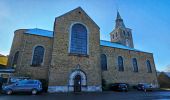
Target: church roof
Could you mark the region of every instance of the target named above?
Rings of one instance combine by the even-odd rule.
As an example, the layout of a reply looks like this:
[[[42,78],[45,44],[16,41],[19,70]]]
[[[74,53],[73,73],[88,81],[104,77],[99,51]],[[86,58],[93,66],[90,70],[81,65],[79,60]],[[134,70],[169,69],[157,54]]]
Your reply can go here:
[[[126,28],[122,18],[121,17],[119,12],[117,11],[116,23],[115,28]]]
[[[144,52],[133,48],[132,48],[122,45],[118,43],[110,42],[111,41],[100,40],[100,45],[103,46],[111,47],[123,49],[135,51]]]
[[[120,15],[119,11],[117,11],[117,18],[115,19],[122,19]]]
[[[43,36],[48,37],[53,37],[53,31],[46,30],[37,28],[32,28],[34,29],[26,29],[28,30],[24,33],[30,34]],[[135,51],[144,52],[133,48],[132,48],[122,45],[118,43],[110,42],[111,41],[100,40],[100,44],[101,46],[105,46],[110,47],[123,49]]]
[[[43,30],[45,29],[32,28],[34,29],[27,29],[27,31],[25,33],[36,35],[38,35],[48,37],[53,37],[53,31]]]

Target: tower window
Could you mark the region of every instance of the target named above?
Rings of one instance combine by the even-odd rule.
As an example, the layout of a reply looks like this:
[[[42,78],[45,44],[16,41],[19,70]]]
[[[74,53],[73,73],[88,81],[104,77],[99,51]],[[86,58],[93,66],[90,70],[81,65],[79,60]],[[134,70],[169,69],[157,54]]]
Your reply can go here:
[[[129,41],[130,40],[126,39],[126,46],[129,46]]]
[[[116,33],[116,38],[117,36],[117,31]]]
[[[118,71],[124,71],[123,59],[122,56],[118,56]]]
[[[126,32],[124,30],[123,32],[124,36],[126,36]]]
[[[44,54],[45,50],[44,47],[40,46],[36,46],[34,49],[33,53],[34,51],[33,55],[32,64],[32,66],[40,66],[43,62]]]
[[[114,33],[112,36],[113,40],[114,38]]]
[[[71,39],[70,43],[71,41],[70,46],[70,53],[73,54],[83,55],[87,55],[87,38],[88,40],[87,36],[88,38],[87,34],[87,30],[85,26],[81,24],[77,23],[79,24],[74,24],[71,29]]]
[[[127,36],[130,36],[130,34],[131,33],[127,32]]]

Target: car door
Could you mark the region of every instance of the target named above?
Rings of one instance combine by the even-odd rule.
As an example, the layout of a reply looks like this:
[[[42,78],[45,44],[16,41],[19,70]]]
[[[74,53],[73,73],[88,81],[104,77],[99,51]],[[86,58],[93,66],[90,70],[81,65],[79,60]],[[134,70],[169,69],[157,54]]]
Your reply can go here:
[[[26,86],[27,84],[27,91],[31,91],[35,86],[34,82],[35,83],[33,80],[29,80],[29,82],[28,80]]]
[[[14,91],[18,92],[23,91],[23,81],[19,81],[15,83],[14,82],[13,91]]]

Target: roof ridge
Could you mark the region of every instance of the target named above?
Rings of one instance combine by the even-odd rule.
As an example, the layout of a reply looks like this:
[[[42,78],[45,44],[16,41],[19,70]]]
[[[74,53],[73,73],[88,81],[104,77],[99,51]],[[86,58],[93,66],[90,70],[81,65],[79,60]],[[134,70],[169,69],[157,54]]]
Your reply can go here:
[[[100,30],[100,28],[96,23],[84,10],[85,9],[82,9],[79,5],[78,7],[63,14],[59,16],[55,17],[55,19],[57,19],[69,14],[79,9],[85,14],[85,17],[86,15],[88,19],[89,18],[92,22],[92,23],[98,27]]]
[[[53,31],[40,28],[31,28],[26,30],[35,29],[42,30],[46,31],[53,32]]]

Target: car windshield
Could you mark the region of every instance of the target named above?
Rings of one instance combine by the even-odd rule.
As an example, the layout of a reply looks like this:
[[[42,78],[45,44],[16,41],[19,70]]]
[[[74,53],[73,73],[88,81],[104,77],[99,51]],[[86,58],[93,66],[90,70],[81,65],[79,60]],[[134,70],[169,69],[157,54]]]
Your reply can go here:
[[[144,86],[147,86],[148,87],[152,85],[148,84],[144,84]]]
[[[121,87],[126,87],[128,85],[124,84],[120,84]]]

